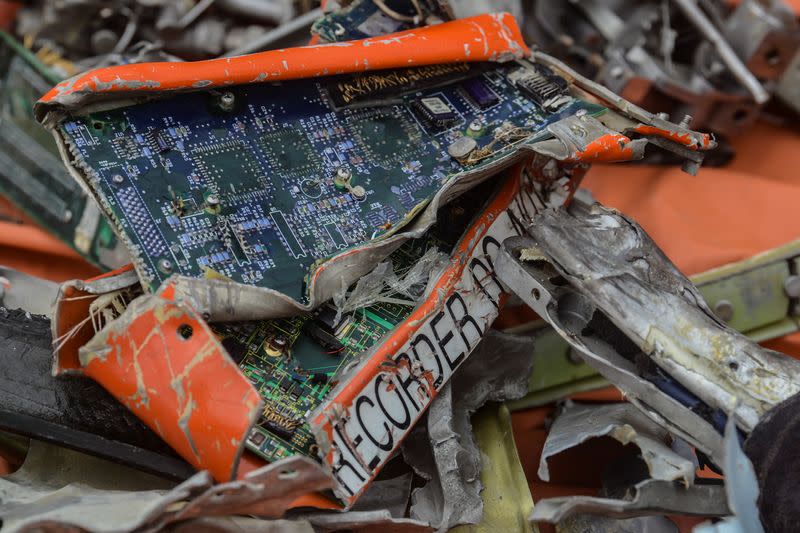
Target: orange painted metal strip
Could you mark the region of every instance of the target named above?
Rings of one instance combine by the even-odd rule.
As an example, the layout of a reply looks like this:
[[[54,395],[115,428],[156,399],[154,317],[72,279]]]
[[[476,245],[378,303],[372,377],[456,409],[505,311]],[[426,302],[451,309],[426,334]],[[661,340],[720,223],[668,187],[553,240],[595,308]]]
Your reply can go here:
[[[400,324],[395,328],[370,357],[369,361],[354,375],[348,380],[347,384],[334,396],[328,397],[327,402],[348,406],[355,398],[381,370],[381,365],[390,360],[396,349],[406,343],[423,323],[428,316],[436,312],[444,294],[449,294],[460,279],[474,244],[487,230],[492,221],[507,208],[519,189],[519,177],[515,177],[507,180],[497,196],[463,236],[458,247],[452,255],[451,267],[439,277],[438,282],[429,292],[429,297],[423,302]],[[328,413],[320,413],[312,424],[323,427]],[[328,439],[333,440],[332,426],[327,426]],[[509,174],[520,174],[520,167],[518,166],[509,171]]]
[[[81,352],[82,371],[103,386],[161,437],[186,460],[198,469],[207,469],[217,481],[226,481],[235,477],[244,441],[261,410],[262,403],[259,394],[226,352],[214,334],[196,312],[186,306],[155,295],[142,298],[131,304],[129,319],[126,315],[105,327],[101,340],[96,336]]]
[[[651,135],[661,137],[695,150],[707,150],[713,148],[714,141],[711,135],[707,134],[702,134],[702,146],[698,146],[696,140],[690,134],[686,133],[682,134],[678,132],[670,131],[650,125],[640,124],[635,129],[636,132],[645,135]]]
[[[263,52],[244,56],[183,63],[163,62],[124,65],[93,70],[60,83],[43,96],[37,104],[39,115],[47,104],[75,104],[80,97],[89,94],[140,94],[216,88],[237,84],[278,81],[402,67],[459,62],[477,62],[509,59],[529,54],[514,17],[507,13],[496,13],[477,16],[440,24],[357,41],[322,44]]]
[[[608,163],[629,161],[633,159],[634,151],[630,145],[631,139],[624,135],[617,133],[608,133],[592,141],[580,152],[569,160],[576,162],[591,163]]]

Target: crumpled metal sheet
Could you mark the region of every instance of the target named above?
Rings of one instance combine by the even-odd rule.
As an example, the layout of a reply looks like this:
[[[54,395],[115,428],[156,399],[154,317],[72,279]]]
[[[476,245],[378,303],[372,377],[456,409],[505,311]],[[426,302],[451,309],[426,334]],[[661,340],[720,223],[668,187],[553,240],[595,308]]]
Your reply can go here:
[[[242,515],[276,518],[282,516],[293,501],[306,492],[331,488],[332,481],[316,462],[304,457],[292,457],[251,472],[242,479],[215,485],[208,472],[200,472],[181,484],[170,488],[173,484],[123,466],[77,452],[33,441],[23,467],[15,473],[0,479],[0,513],[4,533],[31,531],[62,531],[71,527],[100,532],[117,533],[155,531],[175,522],[206,517]]]
[[[620,499],[586,496],[574,496],[543,499],[537,502],[530,519],[535,522],[539,521],[557,523],[574,514],[586,513],[597,514],[619,518],[626,518],[639,516],[672,514],[715,517],[729,514],[724,486],[718,485],[693,485],[689,487],[683,487],[671,482],[648,479],[635,485],[630,499]]]
[[[764,533],[765,529],[761,522],[757,502],[759,498],[759,485],[753,464],[741,448],[738,432],[732,418],[730,416],[725,431],[725,457],[723,469],[725,476],[725,488],[730,509],[734,516],[713,524],[704,524],[695,528],[694,533]],[[775,527],[771,531],[789,530],[794,527],[785,523],[781,526]],[[776,526],[772,517],[768,517],[771,525]],[[797,474],[788,469],[787,474],[792,475]],[[770,499],[770,494],[765,496]]]
[[[618,519],[600,515],[581,514],[570,516],[555,525],[556,533],[680,533],[676,524],[664,516],[647,516],[624,519]]]
[[[695,287],[669,260],[638,224],[617,212],[597,204],[590,206],[575,201],[570,209],[542,211],[528,231],[562,276],[592,300],[611,321],[671,376],[712,407],[728,411],[735,405],[733,412],[740,427],[749,432],[769,409],[800,390],[800,362],[761,347],[723,324],[708,307]]]
[[[539,478],[549,482],[548,458],[579,445],[593,438],[605,436],[611,437],[623,444],[634,443],[641,451],[641,457],[647,465],[651,479],[667,481],[681,480],[685,485],[691,485],[694,480],[696,465],[693,460],[674,451],[668,444],[672,438],[668,432],[643,414],[631,404],[622,403],[606,405],[569,405],[558,415],[549,432],[541,455],[538,473]]]
[[[482,466],[481,453],[474,438],[470,416],[486,402],[520,398],[525,394],[533,356],[533,340],[529,337],[521,337],[489,330],[470,358],[431,404],[425,428],[418,427],[402,447],[404,459],[428,482],[412,494],[411,516],[429,523],[442,531],[459,524],[478,523],[482,515],[482,507],[480,474]]]
[[[505,403],[490,403],[485,405],[471,417],[473,433],[480,449],[482,466],[480,477],[482,486],[481,497],[483,504],[482,519],[476,524],[461,525],[451,529],[451,533],[495,533],[503,531],[513,531],[521,533],[536,533],[537,529],[527,520],[534,506],[529,484],[522,466],[514,438],[510,412]]]
[[[133,300],[118,318],[106,324],[98,332],[90,319],[90,303],[112,291],[138,286],[138,279],[131,267],[87,281],[72,281],[62,285],[57,301],[55,318],[52,323],[53,337],[56,341],[53,366],[54,375],[69,373],[85,374],[99,383],[198,470],[208,469],[219,482],[232,479],[236,474],[245,439],[262,408],[260,395],[228,355],[215,335],[197,313],[183,303],[174,300],[174,291],[167,285],[157,294],[143,296]],[[213,388],[204,383],[215,383]]]
[[[339,531],[356,531],[371,532],[380,531],[384,533],[429,533],[433,530],[428,524],[414,519],[392,517],[388,511],[382,510],[372,511],[353,511],[337,514],[331,513],[305,516],[304,519],[311,523],[317,532],[324,533]]]
[[[56,283],[29,275],[11,268],[0,265],[0,306],[10,309],[22,309],[32,314],[50,316],[52,312],[52,306],[58,291],[58,287]]]

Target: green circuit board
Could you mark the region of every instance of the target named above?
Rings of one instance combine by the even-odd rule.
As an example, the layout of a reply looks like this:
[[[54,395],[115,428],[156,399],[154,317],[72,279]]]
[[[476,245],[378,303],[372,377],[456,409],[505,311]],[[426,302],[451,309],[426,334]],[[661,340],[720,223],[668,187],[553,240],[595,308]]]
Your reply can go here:
[[[313,24],[311,31],[326,42],[338,42],[355,40],[402,31],[416,27],[409,19],[422,13],[421,24],[432,15],[440,20],[449,20],[449,15],[439,2],[422,0],[418,2],[420,13],[409,0],[386,0],[385,5],[394,12],[400,14],[405,20],[394,18],[381,11],[372,0],[354,0],[344,8],[324,15]]]
[[[56,143],[51,133],[36,122],[33,112],[34,104],[59,78],[9,34],[0,31],[0,192],[38,224],[74,249],[86,259],[95,265],[108,268],[117,268],[125,260],[122,251],[117,249],[118,243],[112,227],[96,206],[90,202],[81,186],[71,177],[61,161]]]
[[[265,410],[246,442],[247,449],[270,462],[295,454],[317,457],[314,438],[306,421],[307,414],[323,402],[330,389],[334,387],[342,369],[373,348],[413,311],[429,280],[426,275],[410,287],[409,294],[390,294],[390,298],[343,315],[337,321],[335,312],[329,303],[311,314],[282,319],[212,325],[225,348],[256,388],[264,401]],[[397,278],[404,278],[426,253],[439,252],[448,256],[473,219],[501,186],[502,182],[486,181],[440,209],[437,217],[439,221],[424,237],[407,242],[387,258]]]
[[[74,156],[74,165],[85,175],[131,250],[142,284],[152,291],[174,272],[194,277],[213,276],[280,291],[298,301],[307,302],[306,278],[314,264],[346,250],[392,234],[408,223],[444,185],[465,171],[477,170],[511,154],[522,141],[549,136],[548,124],[581,111],[600,114],[605,108],[569,96],[567,82],[542,68],[513,62],[506,64],[447,64],[279,83],[234,86],[222,91],[193,92],[65,120],[59,131]],[[544,96],[561,95],[557,105],[544,105]]]
[[[369,349],[411,313],[415,302],[409,299],[407,305],[383,302],[343,315],[337,322],[335,309],[329,304],[309,315],[264,321],[228,324],[217,324],[212,326],[224,346],[256,388],[265,402],[264,410],[246,443],[248,449],[271,462],[296,454],[316,457],[316,443],[305,418],[322,402],[330,389],[336,385],[336,377],[342,368]],[[444,246],[441,242],[429,237],[407,243],[390,256],[396,275],[403,276],[429,248]]]

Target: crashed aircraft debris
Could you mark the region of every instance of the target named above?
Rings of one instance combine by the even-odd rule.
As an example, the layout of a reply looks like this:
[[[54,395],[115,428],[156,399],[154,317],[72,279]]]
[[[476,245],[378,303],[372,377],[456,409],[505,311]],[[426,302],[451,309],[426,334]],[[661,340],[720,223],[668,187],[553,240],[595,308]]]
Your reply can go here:
[[[8,63],[8,101],[28,103],[8,124],[36,130],[26,151],[10,146],[0,184],[21,208],[105,273],[60,284],[53,309],[34,294],[53,294],[54,285],[12,272],[1,278],[0,302],[52,317],[0,309],[3,349],[37,355],[36,374],[7,396],[14,401],[0,412],[0,428],[34,439],[7,441],[29,451],[26,464],[3,482],[0,511],[4,529],[22,531],[45,523],[57,528],[127,531],[181,529],[308,531],[535,530],[535,521],[557,522],[560,530],[671,527],[666,513],[715,517],[737,513],[731,524],[754,523],[752,479],[745,495],[701,476],[698,466],[727,471],[750,463],[731,447],[741,438],[762,486],[778,487],[774,457],[787,455],[785,418],[797,396],[797,364],[731,330],[791,331],[796,267],[791,250],[768,260],[762,276],[718,277],[702,296],[634,222],[577,194],[589,165],[655,158],[679,163],[692,176],[719,142],[713,137],[627,101],[630,86],[605,88],[596,72],[553,48],[529,47],[514,15],[487,12],[497,2],[331,1],[316,10],[311,2],[262,2],[257,13],[248,1],[126,2],[88,16],[100,3],[83,1],[30,6],[19,12],[20,43],[4,34],[5,52],[25,60]],[[539,385],[547,402],[602,383],[592,368],[625,393],[628,403],[600,407],[568,404],[558,412],[538,462],[540,481],[549,480],[548,458],[604,435],[639,449],[595,496],[532,500],[514,444],[507,407],[488,403],[516,400]],[[641,6],[629,29],[598,1],[569,5],[602,30],[608,57],[644,21],[660,21],[665,72],[672,72],[671,28],[697,27],[705,41],[699,64],[724,65],[758,107],[783,88],[791,72],[757,67],[762,52],[728,43],[748,19],[763,22],[786,12],[774,5],[761,14],[748,0],[716,17],[691,2]],[[502,334],[491,329],[509,301],[527,303],[570,347],[540,360],[539,351],[565,346]],[[75,474],[38,486],[48,469],[102,469],[106,459],[158,476],[149,492]],[[775,25],[751,28],[760,43],[784,35],[780,56],[794,52],[790,20],[775,18]],[[293,38],[313,21],[311,44],[240,56]],[[766,525],[785,524],[792,511],[760,499]],[[82,38],[65,39],[59,18],[73,7]],[[28,411],[38,385],[57,398],[33,418]],[[306,14],[261,36],[262,26],[244,29],[242,15],[265,25],[286,22],[295,10]],[[736,291],[755,282],[770,289],[758,305]],[[547,360],[591,366],[553,378]],[[108,407],[106,418],[74,417],[91,402]],[[32,464],[57,443],[101,458],[66,452]],[[56,160],[33,117],[51,131],[64,166]],[[129,420],[132,430],[102,428],[110,419]],[[78,60],[89,36],[96,59]],[[9,359],[7,367],[23,377],[25,363]],[[56,84],[30,109],[41,84]],[[135,35],[159,41],[131,45]],[[536,22],[541,23],[542,2],[535,2]],[[652,55],[649,41],[633,48]],[[104,510],[87,514],[90,500]],[[657,87],[668,94],[674,79]],[[527,11],[512,1],[516,17]]]

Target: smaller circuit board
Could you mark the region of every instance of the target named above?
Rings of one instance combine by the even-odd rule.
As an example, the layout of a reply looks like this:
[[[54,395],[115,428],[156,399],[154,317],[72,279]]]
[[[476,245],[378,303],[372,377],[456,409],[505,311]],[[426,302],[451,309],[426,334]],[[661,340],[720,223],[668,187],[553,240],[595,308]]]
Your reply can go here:
[[[336,377],[342,368],[369,349],[407,317],[413,309],[413,300],[406,305],[395,303],[379,303],[336,318],[336,310],[329,304],[308,315],[263,321],[212,325],[223,345],[264,399],[265,407],[246,444],[249,449],[269,462],[297,454],[316,457],[316,443],[306,420],[311,411],[323,401],[330,389],[336,385]],[[431,247],[443,246],[441,242],[430,237],[408,242],[390,256],[396,274],[401,277]]]

